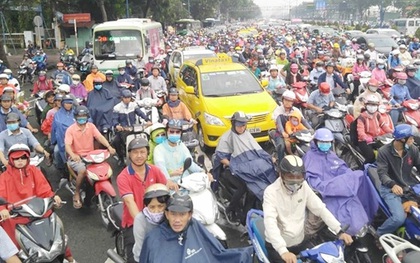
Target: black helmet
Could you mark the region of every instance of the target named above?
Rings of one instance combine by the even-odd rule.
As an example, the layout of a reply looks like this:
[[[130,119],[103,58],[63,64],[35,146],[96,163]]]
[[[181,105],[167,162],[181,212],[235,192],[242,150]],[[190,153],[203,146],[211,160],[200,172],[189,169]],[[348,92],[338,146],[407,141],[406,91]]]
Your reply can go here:
[[[177,193],[174,193],[169,199],[167,203],[167,208],[165,208],[169,211],[180,212],[192,212],[193,210],[193,203],[191,197],[188,195],[181,195]]]
[[[126,65],[132,64],[132,60],[127,60],[125,61]]]
[[[69,95],[68,94],[63,96],[62,97],[62,104],[67,102],[68,103],[72,103],[73,105],[74,101],[73,98]]]
[[[370,58],[370,54],[368,53],[366,53],[363,55],[365,60],[369,60]]]
[[[417,68],[413,65],[409,64],[411,65],[407,65],[406,67],[406,71],[417,71]]]
[[[89,119],[89,111],[87,107],[83,105],[81,105],[77,107],[74,112],[74,116],[76,117],[82,115],[86,115]]]
[[[175,87],[171,87],[169,90],[169,94],[177,94],[178,96],[179,93],[178,91]]]
[[[20,118],[19,114],[18,114],[14,112],[10,112],[8,115],[7,113],[6,122],[13,121],[20,121]]]
[[[172,119],[168,121],[167,128],[178,129],[178,130],[182,130],[182,124],[181,120]]]
[[[334,68],[335,67],[335,63],[333,62],[328,62],[326,65],[326,67],[333,67]]]
[[[147,78],[143,78],[142,80],[141,78],[140,84],[141,82],[141,86],[149,86],[150,84],[149,80]]]
[[[280,162],[278,165],[278,168],[281,174],[292,174],[296,176],[302,175],[303,178],[305,174],[305,170],[303,161],[299,156],[293,155],[286,155]]]
[[[129,152],[134,149],[142,148],[146,147],[149,152],[149,144],[147,140],[143,138],[136,138],[131,141],[130,142],[128,146],[128,150]]]
[[[235,112],[232,116],[231,119],[232,125],[233,123],[234,122],[238,122],[247,123],[250,119],[245,113],[241,111],[239,111]]]

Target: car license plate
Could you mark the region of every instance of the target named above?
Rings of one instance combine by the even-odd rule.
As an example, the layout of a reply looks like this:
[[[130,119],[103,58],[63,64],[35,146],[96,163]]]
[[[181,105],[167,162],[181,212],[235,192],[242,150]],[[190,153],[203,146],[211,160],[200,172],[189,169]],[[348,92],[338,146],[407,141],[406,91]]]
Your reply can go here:
[[[260,133],[261,132],[261,128],[250,128],[247,130],[251,133]]]

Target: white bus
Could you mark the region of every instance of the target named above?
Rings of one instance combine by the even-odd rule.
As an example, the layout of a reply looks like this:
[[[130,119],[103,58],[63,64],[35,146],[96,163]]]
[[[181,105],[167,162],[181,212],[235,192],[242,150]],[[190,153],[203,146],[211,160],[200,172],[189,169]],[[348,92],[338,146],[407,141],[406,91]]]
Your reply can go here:
[[[182,35],[182,36],[186,35],[192,31],[195,31],[200,29],[201,27],[201,21],[197,20],[189,19],[181,19],[175,22],[175,26],[176,34],[178,35]]]
[[[111,21],[100,24],[94,27],[93,32],[93,42],[94,62],[103,73],[106,70],[110,69],[116,72],[119,64],[124,64],[127,59],[134,60],[140,53],[146,60],[150,56],[157,57],[160,48],[164,48],[162,25],[158,22],[154,22],[149,19],[141,18],[129,18],[127,19],[120,19],[116,21]]]
[[[399,19],[395,19],[394,21],[394,25],[396,26],[398,32],[408,35],[413,35],[417,32],[416,31],[420,26],[420,18],[403,18]]]

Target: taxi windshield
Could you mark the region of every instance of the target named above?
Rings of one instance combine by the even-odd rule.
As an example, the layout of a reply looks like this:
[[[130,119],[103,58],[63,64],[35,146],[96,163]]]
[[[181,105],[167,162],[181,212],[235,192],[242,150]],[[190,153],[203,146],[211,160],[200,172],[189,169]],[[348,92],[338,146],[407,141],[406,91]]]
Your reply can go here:
[[[256,78],[247,70],[236,70],[234,71],[214,72],[208,73],[204,73],[201,75],[202,91],[203,96],[214,97],[234,96],[244,94],[264,92]]]

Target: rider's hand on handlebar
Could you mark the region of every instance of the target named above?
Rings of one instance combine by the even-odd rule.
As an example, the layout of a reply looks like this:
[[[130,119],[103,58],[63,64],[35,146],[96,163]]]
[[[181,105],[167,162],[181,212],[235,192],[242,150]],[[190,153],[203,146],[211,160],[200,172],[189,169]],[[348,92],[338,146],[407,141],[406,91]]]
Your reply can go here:
[[[2,210],[0,212],[0,217],[3,221],[8,219],[10,218],[10,214],[8,210],[6,209]]]
[[[286,263],[295,263],[297,262],[297,258],[296,255],[290,252],[286,252],[281,255],[281,257],[285,262]]]
[[[153,123],[151,121],[147,121],[146,123],[146,127],[148,127],[152,125]]]
[[[71,156],[71,160],[74,162],[78,162],[81,161],[81,157],[78,155],[74,154]]]
[[[117,131],[122,131],[124,128],[120,125],[118,125],[115,127]]]
[[[169,174],[172,176],[179,176],[183,174],[183,168],[181,168],[183,167],[179,168],[171,172],[173,173]]]
[[[111,155],[114,155],[116,152],[116,150],[111,146],[109,146],[108,149]]]
[[[167,182],[166,186],[167,186],[169,190],[172,190],[176,192],[179,190],[179,186],[174,182],[171,180],[167,180]]]
[[[54,205],[55,208],[59,208],[63,205],[60,203],[62,202],[61,198],[57,195],[54,196],[54,202],[55,200]]]
[[[338,238],[344,241],[344,243],[348,246],[352,244],[353,242],[353,241],[352,237],[348,234],[347,233],[344,233],[340,234]]]
[[[403,193],[403,189],[398,185],[394,185],[391,190],[393,194],[394,193],[396,195],[401,196]]]
[[[288,138],[289,136],[289,134],[285,132],[282,132],[283,139],[284,138]]]

